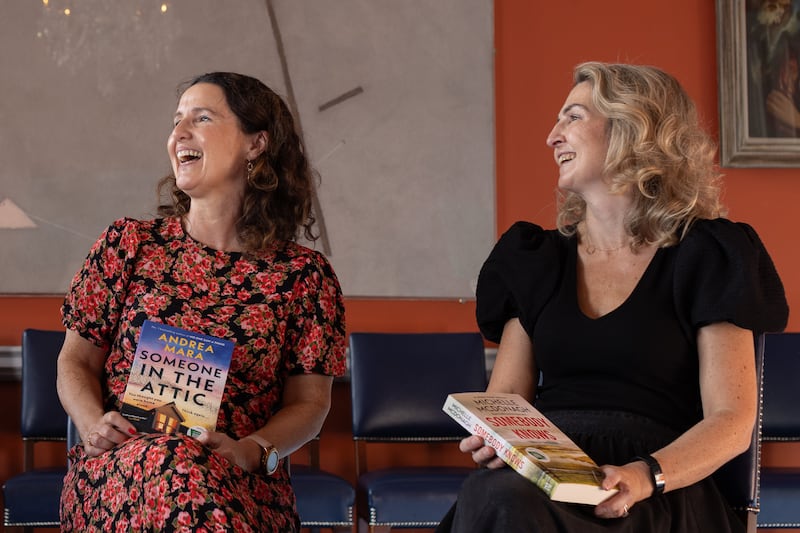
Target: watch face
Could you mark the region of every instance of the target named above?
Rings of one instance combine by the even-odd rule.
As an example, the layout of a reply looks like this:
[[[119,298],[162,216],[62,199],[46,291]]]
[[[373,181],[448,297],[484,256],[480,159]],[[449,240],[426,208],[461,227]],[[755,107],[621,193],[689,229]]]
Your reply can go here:
[[[277,470],[279,462],[279,455],[277,450],[273,447],[268,450],[265,464],[267,473],[272,474]]]

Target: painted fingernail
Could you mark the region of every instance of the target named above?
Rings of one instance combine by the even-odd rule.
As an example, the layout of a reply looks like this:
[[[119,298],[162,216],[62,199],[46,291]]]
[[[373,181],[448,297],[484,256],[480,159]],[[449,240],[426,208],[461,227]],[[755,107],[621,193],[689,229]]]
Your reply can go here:
[[[137,432],[137,430],[133,428],[129,428],[128,432],[130,433],[128,434],[135,435]]]

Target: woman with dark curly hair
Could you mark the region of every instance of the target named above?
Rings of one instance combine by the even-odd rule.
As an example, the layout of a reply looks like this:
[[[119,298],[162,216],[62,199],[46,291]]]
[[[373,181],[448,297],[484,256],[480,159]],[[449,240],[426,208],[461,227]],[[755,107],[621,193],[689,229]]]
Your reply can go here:
[[[159,218],[148,220],[120,219],[107,228],[93,247],[66,296],[62,311],[67,334],[58,362],[58,392],[83,441],[70,451],[71,464],[62,494],[61,515],[63,531],[298,531],[299,520],[284,458],[316,436],[329,410],[333,377],[344,373],[344,311],[340,286],[325,256],[295,242],[301,233],[313,241],[313,175],[286,103],[259,80],[235,73],[215,72],[197,77],[182,87],[167,148],[174,172],[159,183],[159,191],[169,190],[172,201],[159,206]],[[140,434],[119,411],[136,346],[145,319],[225,339],[235,344],[215,431],[205,431],[195,438],[182,434]]]
[[[693,103],[673,76],[653,67],[590,62],[574,70],[574,84],[547,139],[559,169],[560,207],[554,231],[519,221],[502,236],[482,268],[477,286],[477,319],[484,336],[500,343],[488,390],[521,394],[533,403],[601,466],[603,489],[619,489],[596,507],[551,501],[538,487],[511,469],[477,436],[465,438],[458,447],[482,467],[466,480],[455,505],[437,531],[556,533],[624,532],[636,533],[743,532],[745,528],[709,476],[718,468],[748,448],[755,421],[757,394],[753,334],[784,329],[788,313],[783,287],[766,250],[752,227],[724,219],[714,161],[715,145],[699,126]]]

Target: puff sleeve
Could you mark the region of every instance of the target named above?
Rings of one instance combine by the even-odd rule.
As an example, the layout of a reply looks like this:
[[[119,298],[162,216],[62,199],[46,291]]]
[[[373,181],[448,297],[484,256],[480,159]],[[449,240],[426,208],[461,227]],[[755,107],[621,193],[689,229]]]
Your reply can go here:
[[[756,332],[772,332],[784,330],[788,319],[788,309],[783,286],[768,252],[752,227],[744,223],[738,223],[723,219],[697,221],[679,246],[675,271],[675,300],[679,314],[685,322],[684,327],[694,331],[711,323],[725,321]]]
[[[526,222],[517,222],[501,236],[480,271],[476,292],[476,316],[478,325],[485,338],[493,342],[499,342],[505,324],[509,319],[518,318],[528,334],[532,336],[534,327],[539,314],[559,284],[565,258],[566,239],[554,230],[545,230],[534,224]]]
[[[122,218],[107,227],[92,247],[82,267],[75,275],[62,306],[62,322],[66,328],[76,330],[80,335],[102,348],[111,345],[111,338],[118,325],[126,296],[126,289],[137,254],[140,240],[138,233],[141,224],[131,218]]]

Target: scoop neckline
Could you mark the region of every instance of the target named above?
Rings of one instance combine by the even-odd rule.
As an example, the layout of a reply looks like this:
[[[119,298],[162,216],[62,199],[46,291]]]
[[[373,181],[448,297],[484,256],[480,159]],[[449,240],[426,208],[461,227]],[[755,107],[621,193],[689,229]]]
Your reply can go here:
[[[580,314],[584,319],[592,321],[597,321],[605,319],[618,313],[630,304],[638,295],[644,282],[652,275],[651,272],[656,268],[654,265],[664,250],[662,247],[658,247],[643,272],[639,279],[629,294],[616,307],[605,313],[596,317],[592,317],[585,312],[578,301],[578,293],[577,288],[578,284],[577,275],[578,250],[577,243],[577,239],[574,239],[574,245],[572,248],[570,256],[570,268],[574,283],[572,284],[573,290],[572,298],[577,309]]]

